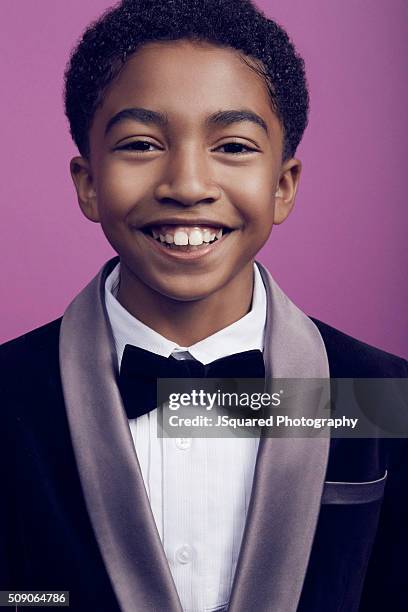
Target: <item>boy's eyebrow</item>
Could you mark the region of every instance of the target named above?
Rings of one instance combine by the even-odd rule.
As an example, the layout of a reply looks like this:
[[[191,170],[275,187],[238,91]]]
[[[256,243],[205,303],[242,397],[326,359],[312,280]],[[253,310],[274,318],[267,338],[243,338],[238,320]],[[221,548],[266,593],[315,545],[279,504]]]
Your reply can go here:
[[[266,123],[260,115],[248,109],[235,110],[219,111],[210,115],[206,120],[206,124],[210,126],[220,124],[226,126],[236,123],[248,121],[258,125],[268,134],[268,128]]]
[[[235,110],[218,111],[208,116],[205,122],[207,126],[218,125],[222,125],[227,126],[236,123],[244,122],[248,121],[258,125],[268,134],[268,128],[266,123],[261,116],[249,109],[239,109]],[[110,131],[113,126],[127,119],[131,119],[143,123],[152,123],[162,127],[167,126],[169,122],[166,114],[148,109],[144,108],[127,108],[114,115],[108,122],[105,129],[105,135]]]
[[[168,124],[168,119],[165,114],[145,108],[127,108],[114,115],[108,122],[105,129],[105,136],[110,131],[113,126],[127,119],[132,119],[139,122],[146,123],[152,123],[163,127]]]

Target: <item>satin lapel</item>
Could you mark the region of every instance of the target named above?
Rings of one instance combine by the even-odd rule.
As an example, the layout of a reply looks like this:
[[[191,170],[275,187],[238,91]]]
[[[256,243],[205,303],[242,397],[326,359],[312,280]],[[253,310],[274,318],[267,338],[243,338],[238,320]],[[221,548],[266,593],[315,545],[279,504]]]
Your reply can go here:
[[[262,437],[260,442],[248,515],[229,607],[229,612],[247,612],[252,609],[261,612],[296,612],[304,580],[318,517],[328,458],[329,437],[309,439],[299,438],[272,438]],[[268,309],[266,326],[264,355],[267,379],[276,378],[329,378],[329,369],[327,355],[323,341],[314,323],[287,298],[273,280],[265,268],[258,264],[267,291]]]
[[[121,610],[125,612],[132,612],[136,609],[182,612],[181,606],[150,507],[116,381],[117,360],[110,328],[108,324],[103,293],[105,279],[116,263],[115,259],[107,263],[96,278],[81,292],[68,308],[62,320],[60,343],[60,365],[64,395],[75,455],[87,507],[101,553]]]

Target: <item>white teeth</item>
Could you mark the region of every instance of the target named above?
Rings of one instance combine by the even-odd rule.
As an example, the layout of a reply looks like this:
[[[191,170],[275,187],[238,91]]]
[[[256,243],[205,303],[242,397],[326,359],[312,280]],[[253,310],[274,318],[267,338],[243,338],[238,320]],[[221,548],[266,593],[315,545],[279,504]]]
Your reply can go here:
[[[217,236],[217,238],[222,236],[222,229],[220,229],[217,233],[212,233],[208,230],[207,229],[202,231],[202,241],[206,243],[213,242],[216,236]]]
[[[205,243],[211,243],[222,238],[223,234],[223,229],[221,228],[216,231],[211,230],[207,228],[203,229],[199,227],[174,229],[174,234],[173,231],[163,227],[164,233],[162,233],[156,229],[151,228],[151,233],[153,238],[169,245],[185,246],[189,245],[194,246],[199,246]]]
[[[190,232],[189,237],[189,244],[191,245],[195,245],[197,246],[202,244],[203,242],[203,232],[198,229],[194,229]]]
[[[187,233],[183,231],[179,230],[177,230],[174,235],[174,244],[180,246],[184,245],[188,245],[189,241],[189,238]]]

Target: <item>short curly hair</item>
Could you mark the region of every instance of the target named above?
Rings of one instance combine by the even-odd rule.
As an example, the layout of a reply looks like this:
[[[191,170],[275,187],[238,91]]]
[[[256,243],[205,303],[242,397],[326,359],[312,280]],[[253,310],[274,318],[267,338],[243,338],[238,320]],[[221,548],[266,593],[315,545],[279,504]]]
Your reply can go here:
[[[65,110],[70,126],[71,134],[82,156],[89,157],[89,132],[94,114],[101,102],[106,88],[119,73],[126,61],[139,47],[148,42],[186,39],[209,42],[216,45],[233,48],[239,51],[243,60],[247,61],[246,56],[254,60],[247,63],[263,77],[268,90],[273,108],[281,123],[284,136],[283,159],[293,157],[307,124],[309,104],[309,98],[303,59],[299,55],[287,34],[278,24],[268,18],[249,0],[123,0],[119,4],[108,10],[87,28],[77,46],[72,53],[65,72]]]

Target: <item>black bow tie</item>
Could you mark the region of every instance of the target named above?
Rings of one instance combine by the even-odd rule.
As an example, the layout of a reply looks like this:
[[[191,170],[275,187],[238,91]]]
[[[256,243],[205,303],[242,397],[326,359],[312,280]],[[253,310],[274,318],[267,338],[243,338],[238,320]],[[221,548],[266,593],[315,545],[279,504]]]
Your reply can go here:
[[[194,359],[188,359],[178,360],[171,356],[167,358],[134,346],[126,344],[120,368],[119,387],[128,418],[133,419],[149,412],[157,407],[157,378],[265,378],[265,370],[262,352],[258,350],[251,350],[231,355],[214,361],[206,365]]]

